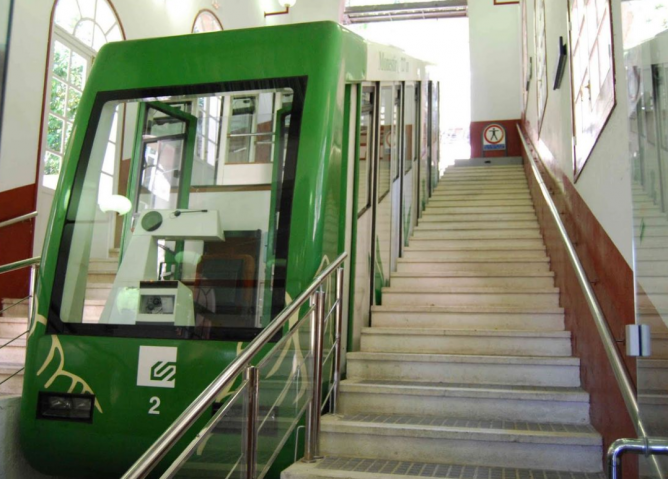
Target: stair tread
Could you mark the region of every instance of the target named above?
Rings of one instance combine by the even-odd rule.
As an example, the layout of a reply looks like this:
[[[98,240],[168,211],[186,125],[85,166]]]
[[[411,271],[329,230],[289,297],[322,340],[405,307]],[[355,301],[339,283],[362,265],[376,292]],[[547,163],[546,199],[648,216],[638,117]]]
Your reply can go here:
[[[442,417],[362,413],[345,416],[324,415],[321,421],[322,431],[357,432],[360,428],[364,429],[364,434],[442,438],[456,438],[491,441],[534,442],[553,444],[600,445],[602,436],[590,425],[551,423],[541,423],[518,421],[466,419]]]
[[[18,370],[24,368],[24,363],[18,362],[0,362],[0,374],[13,374]],[[17,375],[23,375],[23,371],[22,371]]]
[[[404,381],[373,379],[346,379],[341,382],[341,391],[366,391],[370,389],[392,391],[403,394],[414,394],[439,396],[443,395],[465,397],[514,398],[528,399],[533,398],[545,400],[589,401],[589,394],[581,388],[567,387],[532,386],[484,384],[423,382],[415,381]]]
[[[490,306],[461,305],[453,306],[424,306],[402,305],[381,305],[379,306],[372,306],[371,311],[396,312],[404,312],[408,311],[413,312],[440,313],[501,313],[520,314],[545,313],[564,314],[564,308],[529,306],[504,306],[500,305]]]
[[[476,330],[433,328],[398,328],[376,327],[367,327],[362,329],[362,334],[373,335],[400,335],[451,336],[471,336],[469,337],[482,336],[511,337],[540,338],[571,338],[571,331],[547,330]]]
[[[527,290],[534,294],[559,294],[559,288],[553,287],[519,288],[515,286],[508,287],[496,286],[464,286],[456,287],[454,286],[430,288],[415,288],[390,286],[382,288],[383,293],[416,294],[453,294],[457,293],[462,294],[526,294]]]
[[[431,473],[428,477],[435,477],[449,479],[484,477],[489,473],[491,478],[516,477],[522,478],[537,477],[543,477],[543,472],[536,469],[521,469],[509,467],[491,467],[483,466],[417,462],[342,456],[327,456],[313,464],[300,462],[294,464],[287,470],[289,479],[312,478],[371,479],[390,477],[399,479],[404,478],[425,477],[424,472]],[[554,477],[567,477],[571,479],[604,479],[604,473],[589,473],[550,471],[544,471],[548,478],[552,474],[559,474]]]
[[[580,363],[579,358],[574,357],[552,356],[518,356],[496,355],[462,354],[420,353],[398,353],[376,352],[367,352],[358,351],[346,353],[349,360],[377,360],[433,362],[454,363],[489,364],[516,364],[553,365],[567,365],[576,366]]]
[[[502,273],[494,272],[461,271],[445,272],[437,272],[428,271],[424,272],[391,272],[391,278],[450,278],[473,277],[490,278],[525,277],[529,278],[540,277],[554,277],[554,272],[550,271],[511,271]]]
[[[480,258],[471,257],[465,258],[439,258],[438,256],[427,258],[397,258],[399,263],[452,263],[502,263],[512,265],[519,263],[536,263],[534,262],[548,263],[550,260],[547,255],[520,258],[513,260],[504,255],[501,255],[496,258],[492,257]]]

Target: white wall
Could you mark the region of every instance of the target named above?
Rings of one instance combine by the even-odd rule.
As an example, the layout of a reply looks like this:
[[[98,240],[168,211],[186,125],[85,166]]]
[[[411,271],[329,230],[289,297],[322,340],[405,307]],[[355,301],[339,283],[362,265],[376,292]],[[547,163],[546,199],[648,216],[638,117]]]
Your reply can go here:
[[[574,186],[628,263],[632,265],[632,207],[629,151],[628,140],[626,77],[624,67],[620,0],[613,0],[612,4],[616,73],[616,96],[617,104],[593,151]],[[549,88],[548,101],[539,138],[546,148],[539,151],[542,156],[552,156],[570,181],[574,182],[573,165],[570,65],[566,69],[560,90],[551,89],[555,73],[559,36],[568,39],[567,21],[568,15],[568,0],[546,0],[547,70]],[[538,127],[535,67],[528,99],[527,120],[536,132]],[[529,56],[535,58],[534,1],[527,1],[527,7]],[[553,158],[543,158],[549,161]]]
[[[521,63],[520,24],[519,5],[495,6],[493,0],[471,0],[468,7],[471,74],[471,122],[481,121],[513,119],[520,118],[521,106],[520,79]],[[452,48],[457,46],[446,46]]]

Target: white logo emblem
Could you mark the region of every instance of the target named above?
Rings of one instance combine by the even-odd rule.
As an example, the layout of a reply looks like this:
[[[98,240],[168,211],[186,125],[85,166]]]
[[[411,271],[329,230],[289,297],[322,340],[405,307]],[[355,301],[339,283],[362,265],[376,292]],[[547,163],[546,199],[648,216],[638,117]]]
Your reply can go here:
[[[139,355],[137,381],[137,386],[142,386],[168,388],[174,388],[175,384],[177,353],[177,347],[164,347],[140,346]]]

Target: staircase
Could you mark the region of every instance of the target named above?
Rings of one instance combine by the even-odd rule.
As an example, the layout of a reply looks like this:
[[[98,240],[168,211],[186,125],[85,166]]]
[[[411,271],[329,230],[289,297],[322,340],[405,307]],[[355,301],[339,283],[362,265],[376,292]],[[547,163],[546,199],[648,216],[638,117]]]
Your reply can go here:
[[[118,250],[114,249],[109,251],[109,259],[91,259],[90,264],[84,309],[84,322],[97,322],[101,316],[104,305],[110,293],[115,278],[118,262]],[[25,353],[27,334],[24,334],[9,344],[0,348],[0,388],[0,397],[21,394],[23,382],[23,369],[25,362]],[[28,330],[28,305],[25,301],[4,312],[0,319],[0,347]],[[1,302],[0,309],[4,309],[20,300],[16,299],[6,299]],[[5,379],[12,377],[4,383]]]
[[[325,458],[313,464],[296,463],[281,474],[283,479],[409,477],[486,478],[602,477],[602,438],[589,423],[589,396],[580,386],[579,359],[572,357],[570,332],[565,331],[563,313],[522,166],[451,167],[445,173],[391,278],[391,286],[384,289],[382,306],[372,307],[372,327],[362,330],[361,351],[347,353],[347,378],[341,384],[339,415],[322,416],[320,452]],[[558,477],[553,471],[568,472]]]

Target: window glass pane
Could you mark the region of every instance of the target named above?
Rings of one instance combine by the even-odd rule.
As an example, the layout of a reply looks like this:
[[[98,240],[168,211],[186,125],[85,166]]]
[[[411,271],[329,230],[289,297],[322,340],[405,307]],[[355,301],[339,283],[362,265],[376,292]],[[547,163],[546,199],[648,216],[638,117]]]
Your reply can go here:
[[[94,20],[95,18],[96,3],[98,3],[98,0],[78,0],[79,7],[83,18]]]
[[[87,46],[92,47],[93,45],[93,38],[95,26],[92,20],[82,20],[76,27],[74,35]]]
[[[87,62],[85,58],[73,51],[72,56],[72,60],[69,80],[72,85],[81,90],[87,76]]]
[[[99,51],[102,46],[107,42],[106,36],[102,30],[98,25],[95,24],[93,41],[92,46],[95,51]]]
[[[64,83],[54,78],[51,83],[50,110],[54,113],[61,115],[65,115],[65,105],[67,88]]]
[[[245,98],[232,98],[231,117],[229,121],[228,146],[228,154],[227,163],[270,163],[272,159],[274,106],[275,93],[262,93],[258,95]]]
[[[238,101],[255,120],[245,123],[254,126],[262,115],[256,115],[247,107],[260,104],[262,95],[275,96],[276,91],[248,91],[195,95],[191,86],[170,97],[162,90],[159,101],[153,98],[105,103],[97,118],[86,119],[87,125],[96,125],[96,130],[87,133],[94,141],[81,154],[78,174],[84,178],[71,207],[66,259],[59,271],[58,291],[53,294],[59,320],[73,325],[96,328],[99,333],[143,337],[218,339],[260,330],[285,304],[285,277],[289,228],[279,222],[288,216],[281,208],[292,207],[283,201],[271,201],[282,194],[282,173],[268,188],[194,189],[188,179],[197,164],[215,178],[216,168],[224,168],[224,162],[214,168],[216,145],[207,135],[217,132],[218,119],[211,115],[194,115],[198,107],[223,103],[231,106],[233,98],[255,98],[258,102]],[[112,219],[125,225],[127,241],[122,250],[122,258],[109,297],[97,313],[83,316],[90,261],[109,250],[109,223]],[[125,141],[142,145],[132,162],[137,188],[126,197],[114,194],[117,147],[112,141],[115,109],[122,103],[132,103],[139,112],[134,137],[130,134]],[[299,131],[289,121],[295,110],[282,110],[277,122],[270,114],[263,123],[276,123],[279,171],[290,171],[291,178],[296,168],[296,149],[288,146],[299,140]],[[206,161],[197,158],[194,153],[198,131],[203,132]],[[198,127],[205,117],[214,128]],[[99,324],[113,324],[119,328],[98,328]],[[51,159],[50,173],[57,170],[55,159]],[[291,108],[301,108],[301,100]],[[266,169],[271,172],[274,165],[268,164]],[[267,106],[273,111],[273,100]],[[217,111],[213,105],[207,112]],[[247,82],[256,87],[258,82]]]
[[[58,0],[56,10],[55,19],[55,23],[66,30],[68,33],[72,34],[77,23],[80,17],[79,7],[76,0]]]
[[[193,33],[200,33],[218,31],[222,30],[222,26],[216,17],[210,12],[204,11],[199,14],[194,24]]]
[[[108,42],[117,41],[122,41],[123,39],[122,33],[120,27],[116,24],[109,32],[106,37]]]
[[[74,119],[77,110],[81,99],[81,92],[74,89],[70,88],[68,97],[67,114],[67,118],[70,120]]]
[[[393,156],[392,152],[393,140],[392,135],[394,104],[394,87],[381,87],[380,100],[380,126],[378,148],[379,148],[378,155],[379,160],[378,167],[378,199],[382,198],[390,190],[391,174],[391,168]]]
[[[374,91],[365,89],[362,98],[362,111],[360,125],[359,154],[358,179],[358,213],[367,208],[370,204],[370,185],[371,167],[373,160],[373,125]]]
[[[64,122],[60,119],[53,115],[49,115],[48,125],[47,132],[47,142],[48,148],[54,151],[58,152],[62,152],[63,138],[63,134]]]
[[[73,128],[73,123],[69,122],[67,122],[65,133],[64,145],[67,145],[68,142]]]
[[[404,172],[411,170],[416,151],[415,145],[416,115],[415,92],[415,88],[412,84],[405,87],[404,118],[405,127],[404,138]]]
[[[61,158],[57,155],[50,152],[47,152],[45,156],[45,175],[58,175],[60,168]]]
[[[95,20],[99,25],[101,29],[105,32],[109,31],[116,22],[116,18],[112,10],[105,0],[97,0],[96,16]]]
[[[55,40],[54,45],[54,50],[53,71],[55,75],[67,81],[68,75],[68,71],[70,59],[70,49],[61,43]]]

